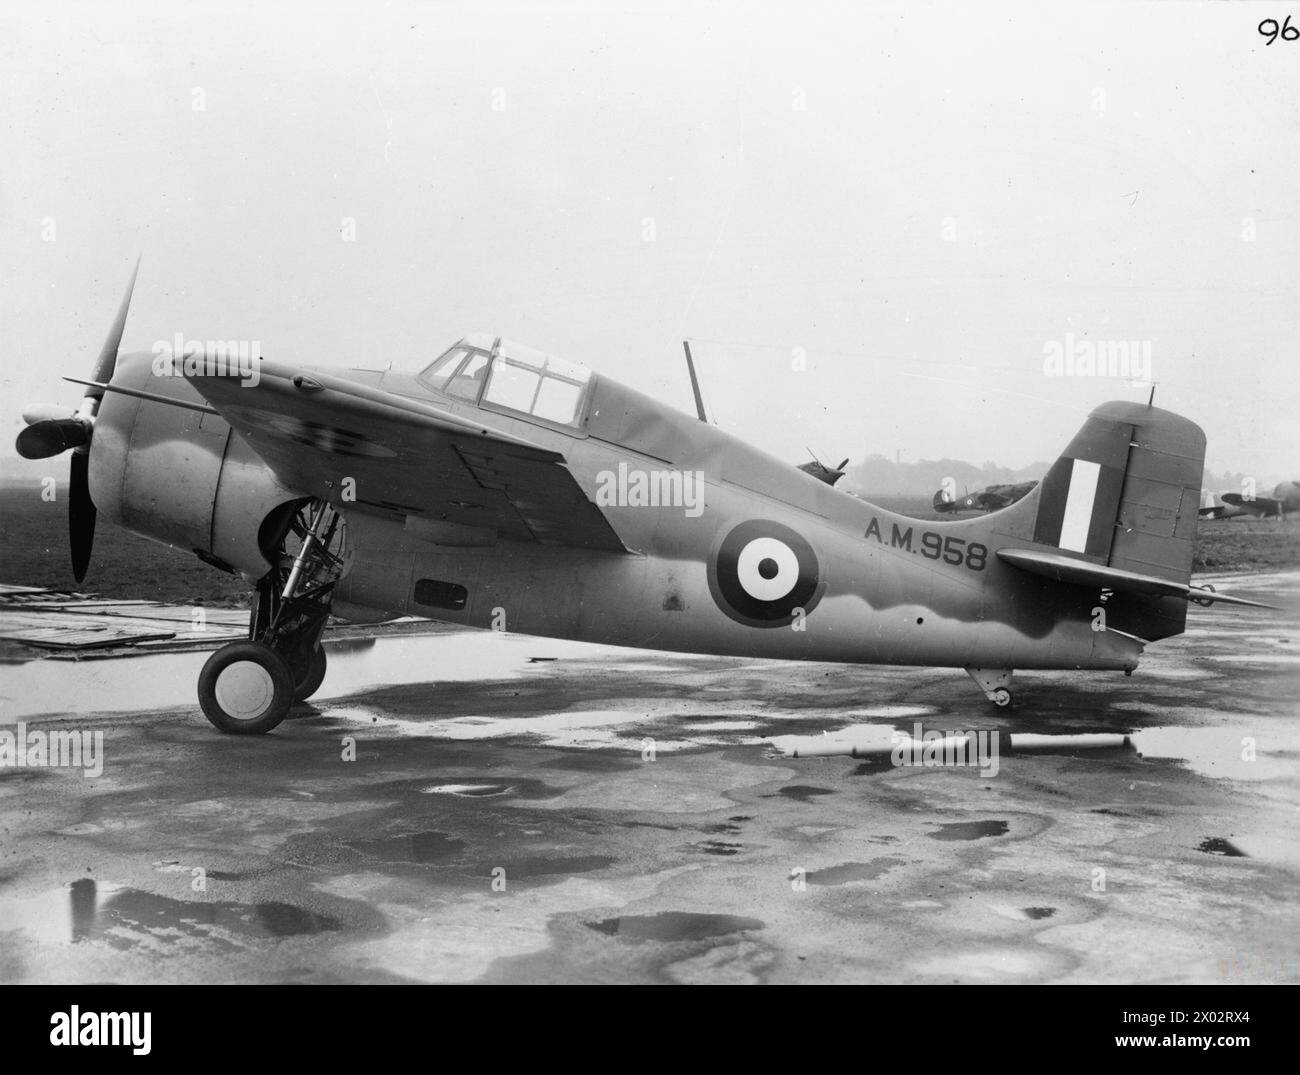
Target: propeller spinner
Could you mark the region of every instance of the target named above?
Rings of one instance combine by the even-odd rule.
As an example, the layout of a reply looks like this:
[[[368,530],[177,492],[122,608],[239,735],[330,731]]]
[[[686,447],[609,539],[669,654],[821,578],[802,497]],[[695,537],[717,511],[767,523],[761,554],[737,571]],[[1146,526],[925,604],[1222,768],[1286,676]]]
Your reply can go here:
[[[97,511],[88,491],[88,463],[95,419],[104,391],[100,386],[112,380],[140,263],[138,257],[128,286],[110,330],[93,368],[92,380],[98,383],[89,387],[77,409],[55,405],[33,405],[24,410],[22,419],[29,424],[17,435],[16,448],[21,456],[28,459],[48,458],[72,450],[69,492],[69,537],[74,578],[79,583],[84,579],[91,555]]]

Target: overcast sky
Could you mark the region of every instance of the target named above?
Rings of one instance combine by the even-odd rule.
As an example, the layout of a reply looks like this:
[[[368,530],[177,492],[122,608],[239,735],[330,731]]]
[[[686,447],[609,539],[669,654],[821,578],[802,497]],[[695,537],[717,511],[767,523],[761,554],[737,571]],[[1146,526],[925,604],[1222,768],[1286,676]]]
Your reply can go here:
[[[88,376],[138,251],[145,256],[123,347],[137,349],[174,336],[260,340],[265,356],[305,363],[420,366],[465,332],[487,330],[567,356],[690,411],[680,340],[692,337],[707,402],[722,427],[790,460],[875,453],[1020,465],[1057,456],[1088,410],[1108,398],[1145,399],[1148,389],[1123,378],[1046,377],[1043,360],[1054,343],[1131,340],[1149,347],[1157,401],[1206,427],[1211,468],[1247,471],[1264,484],[1300,476],[1300,217],[1300,42],[1267,45],[1255,28],[1277,5],[719,4],[321,5],[242,7],[227,0],[206,10],[109,3],[73,9],[5,4],[0,23],[0,367],[5,417],[0,473],[38,474],[51,465],[19,463],[11,446],[24,402],[77,400],[60,376]]]

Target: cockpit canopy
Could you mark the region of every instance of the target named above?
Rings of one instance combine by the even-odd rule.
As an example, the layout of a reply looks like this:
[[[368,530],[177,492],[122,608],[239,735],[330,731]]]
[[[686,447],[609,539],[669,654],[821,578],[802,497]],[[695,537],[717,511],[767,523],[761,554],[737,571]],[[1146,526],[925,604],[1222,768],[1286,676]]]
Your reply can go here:
[[[577,428],[583,416],[583,408],[591,381],[591,373],[587,368],[509,341],[485,336],[468,336],[449,349],[420,374],[420,380],[433,389],[486,407],[528,416],[548,423]]]

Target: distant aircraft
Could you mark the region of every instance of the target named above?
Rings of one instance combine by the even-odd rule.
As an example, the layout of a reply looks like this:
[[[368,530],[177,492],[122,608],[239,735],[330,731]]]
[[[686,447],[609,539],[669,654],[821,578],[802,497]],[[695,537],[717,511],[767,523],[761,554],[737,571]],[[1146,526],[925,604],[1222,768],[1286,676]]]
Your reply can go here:
[[[1014,484],[996,484],[956,499],[951,499],[948,490],[942,488],[936,492],[933,501],[933,510],[943,513],[959,513],[967,511],[991,512],[1000,510],[1019,501],[1038,485],[1037,480]]]
[[[815,454],[809,450],[809,454],[814,456],[812,461],[800,465],[796,468],[833,487],[844,475],[849,459],[845,458],[836,468],[827,467],[818,460]]]
[[[1223,505],[1212,505],[1199,509],[1199,516],[1214,519],[1234,518],[1240,516],[1285,518],[1288,512],[1300,511],[1300,482],[1287,481],[1278,484],[1274,489],[1272,497],[1249,497],[1236,493],[1219,494]]]
[[[225,644],[208,658],[197,678],[199,702],[210,722],[227,734],[265,734],[320,685],[327,669],[321,638],[328,616],[366,623],[412,614],[479,628],[634,647],[759,658],[963,668],[996,706],[1008,705],[1013,668],[1133,671],[1148,643],[1184,632],[1188,603],[1259,604],[1189,585],[1205,445],[1203,430],[1187,419],[1144,403],[1108,402],[1095,409],[1038,486],[1006,510],[975,519],[923,522],[866,503],[710,425],[569,361],[490,335],[468,335],[413,375],[380,368],[340,370],[260,357],[254,376],[225,362],[220,347],[118,354],[133,288],[128,288],[78,408],[30,408],[16,448],[28,460],[72,452],[69,523],[75,577],[85,577],[97,515],[246,579],[254,595],[248,640]],[[437,637],[430,639],[429,679],[437,677]]]

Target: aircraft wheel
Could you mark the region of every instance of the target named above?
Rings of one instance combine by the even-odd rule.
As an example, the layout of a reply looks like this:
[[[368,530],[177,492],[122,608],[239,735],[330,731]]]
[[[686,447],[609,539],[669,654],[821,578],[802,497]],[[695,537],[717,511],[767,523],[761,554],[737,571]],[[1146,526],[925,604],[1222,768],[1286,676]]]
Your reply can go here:
[[[994,704],[999,707],[1005,707],[1009,705],[1012,699],[1010,691],[1005,688],[997,688],[990,697]]]
[[[310,664],[305,674],[296,680],[293,695],[294,702],[302,702],[311,697],[319,688],[325,676],[327,667],[327,658],[323,646],[318,645],[313,652]]]
[[[220,731],[230,734],[265,734],[277,726],[287,714],[295,696],[293,678],[286,661],[273,650],[260,643],[241,641],[227,644],[215,652],[205,664],[198,678],[198,698],[205,715]]]

